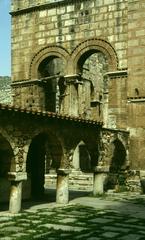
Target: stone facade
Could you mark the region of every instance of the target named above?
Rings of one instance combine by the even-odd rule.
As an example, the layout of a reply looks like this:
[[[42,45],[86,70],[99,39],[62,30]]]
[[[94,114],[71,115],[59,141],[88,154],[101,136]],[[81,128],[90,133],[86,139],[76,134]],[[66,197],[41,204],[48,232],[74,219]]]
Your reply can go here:
[[[38,195],[43,192],[45,168],[49,173],[50,168],[57,170],[57,203],[68,202],[68,177],[70,169],[87,172],[93,172],[94,176],[93,189],[94,195],[102,193],[109,188],[116,188],[120,185],[132,190],[139,190],[144,184],[145,173],[144,154],[145,138],[144,109],[145,105],[144,86],[145,35],[144,28],[144,17],[145,5],[143,0],[117,0],[68,0],[52,1],[44,0],[28,1],[11,0],[12,29],[12,88],[14,109],[1,107],[2,111],[11,112],[17,120],[10,123],[1,119],[1,155],[5,160],[4,150],[11,149],[11,167],[9,176],[12,184],[11,189],[12,193],[10,199],[10,212],[16,212],[20,209],[21,191],[21,180],[31,180],[32,195]],[[23,119],[21,123],[12,111],[20,113],[24,112]],[[13,132],[13,142],[11,142],[9,131]],[[54,125],[48,120],[50,116],[54,119]],[[29,126],[29,115],[33,120]],[[18,209],[14,208],[16,198]],[[37,192],[36,179],[38,184],[39,193]],[[75,125],[75,121],[83,125]],[[36,163],[37,171],[33,170]],[[37,133],[35,127],[39,130]]]
[[[23,2],[17,1],[12,1],[12,73],[14,104],[29,108],[44,110],[57,111],[61,113],[70,114],[104,121],[104,127],[124,129],[130,131],[131,141],[130,151],[131,165],[133,169],[137,169],[144,168],[144,114],[144,42],[144,21],[143,17],[144,9],[144,4],[143,0],[135,1],[119,1],[111,0],[107,1],[103,0],[99,1],[92,0],[76,1],[69,0],[65,1],[50,1],[43,0],[39,1],[27,1]],[[55,102],[56,98],[58,101],[49,106],[48,102]],[[52,89],[50,94],[48,89]],[[46,80],[46,77],[51,78]],[[93,63],[96,67],[96,71]]]
[[[32,111],[5,105],[0,105],[0,152],[1,160],[0,164],[1,168],[0,173],[0,196],[1,194],[0,202],[8,201],[9,191],[11,192],[10,197],[10,212],[17,212],[20,210],[21,202],[21,197],[26,198],[34,197],[35,198],[42,198],[44,194],[44,180],[46,159],[50,159],[51,164],[50,164],[49,169],[57,170],[57,202],[68,202],[68,176],[72,167],[73,155],[78,143],[82,141],[86,144],[89,153],[91,157],[91,162],[92,172],[95,165],[97,165],[98,154],[97,147],[97,142],[99,141],[100,131],[102,124],[98,122],[65,116],[46,112]],[[25,181],[23,185],[23,192],[22,189],[22,182]],[[63,181],[65,184],[63,187]]]

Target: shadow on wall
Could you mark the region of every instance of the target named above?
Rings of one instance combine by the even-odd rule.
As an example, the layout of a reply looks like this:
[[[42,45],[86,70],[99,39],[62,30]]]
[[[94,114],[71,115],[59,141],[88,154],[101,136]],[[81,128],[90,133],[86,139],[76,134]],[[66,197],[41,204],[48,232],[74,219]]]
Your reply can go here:
[[[91,158],[89,152],[87,148],[87,145],[82,141],[80,141],[76,148],[74,152],[72,166],[75,170],[79,170],[86,173],[91,171]]]
[[[58,169],[60,165],[62,154],[62,150],[60,144],[56,139],[55,136],[46,133],[42,133],[38,135],[37,135],[32,141],[29,148],[27,159],[27,163],[26,170],[28,174],[28,178],[26,182],[25,181],[25,186],[23,192],[23,198],[26,199],[32,198],[38,200],[43,198],[44,196],[44,191],[45,173],[51,169]]]
[[[7,202],[9,201],[10,187],[11,183],[10,182],[8,179],[8,171],[9,173],[12,167],[13,152],[11,147],[8,141],[1,135],[0,136],[0,202]]]
[[[125,184],[126,180],[124,170],[126,170],[126,150],[124,146],[120,140],[119,139],[115,139],[113,142],[113,148],[114,148],[112,157],[110,165],[109,173],[107,178],[105,182],[105,191],[109,189],[113,189],[118,185],[126,187],[125,186]]]

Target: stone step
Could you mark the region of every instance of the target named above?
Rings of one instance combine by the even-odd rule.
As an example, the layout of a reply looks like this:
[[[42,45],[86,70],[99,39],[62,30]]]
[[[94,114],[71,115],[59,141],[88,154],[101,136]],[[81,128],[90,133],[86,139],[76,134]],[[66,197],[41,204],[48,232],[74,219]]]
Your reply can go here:
[[[72,172],[69,176],[69,187],[70,189],[81,190],[89,190],[91,191],[93,187],[93,174],[91,173],[83,173],[79,171],[76,171]],[[46,174],[45,177],[45,188],[55,187],[56,185],[57,174],[56,173],[52,173],[50,174]]]

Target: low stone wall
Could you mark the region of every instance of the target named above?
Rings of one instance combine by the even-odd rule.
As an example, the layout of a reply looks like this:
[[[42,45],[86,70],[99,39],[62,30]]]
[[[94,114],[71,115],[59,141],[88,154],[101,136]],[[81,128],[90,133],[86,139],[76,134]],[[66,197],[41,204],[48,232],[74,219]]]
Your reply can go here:
[[[69,189],[74,190],[79,190],[92,191],[93,189],[93,174],[91,173],[83,173],[80,171],[73,171],[69,176]],[[57,174],[55,173],[45,174],[45,188],[56,188],[56,182]]]

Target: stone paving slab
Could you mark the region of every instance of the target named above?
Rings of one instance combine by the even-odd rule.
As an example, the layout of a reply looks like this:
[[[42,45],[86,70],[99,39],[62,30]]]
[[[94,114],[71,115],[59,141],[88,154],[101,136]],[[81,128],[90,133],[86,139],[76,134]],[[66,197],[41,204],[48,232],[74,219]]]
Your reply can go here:
[[[69,204],[65,206],[47,203],[33,206],[24,210],[21,214],[11,215],[6,212],[0,213],[0,240],[30,240],[34,239],[43,240],[62,240],[72,240],[76,239],[80,240],[84,239],[91,240],[110,240],[108,239],[117,240],[145,240],[145,197],[141,196],[141,198],[135,196],[130,198],[123,194],[123,197],[116,200],[116,195],[114,200],[111,195],[112,200],[111,201],[110,196],[97,198],[91,197],[83,197],[74,199]]]

